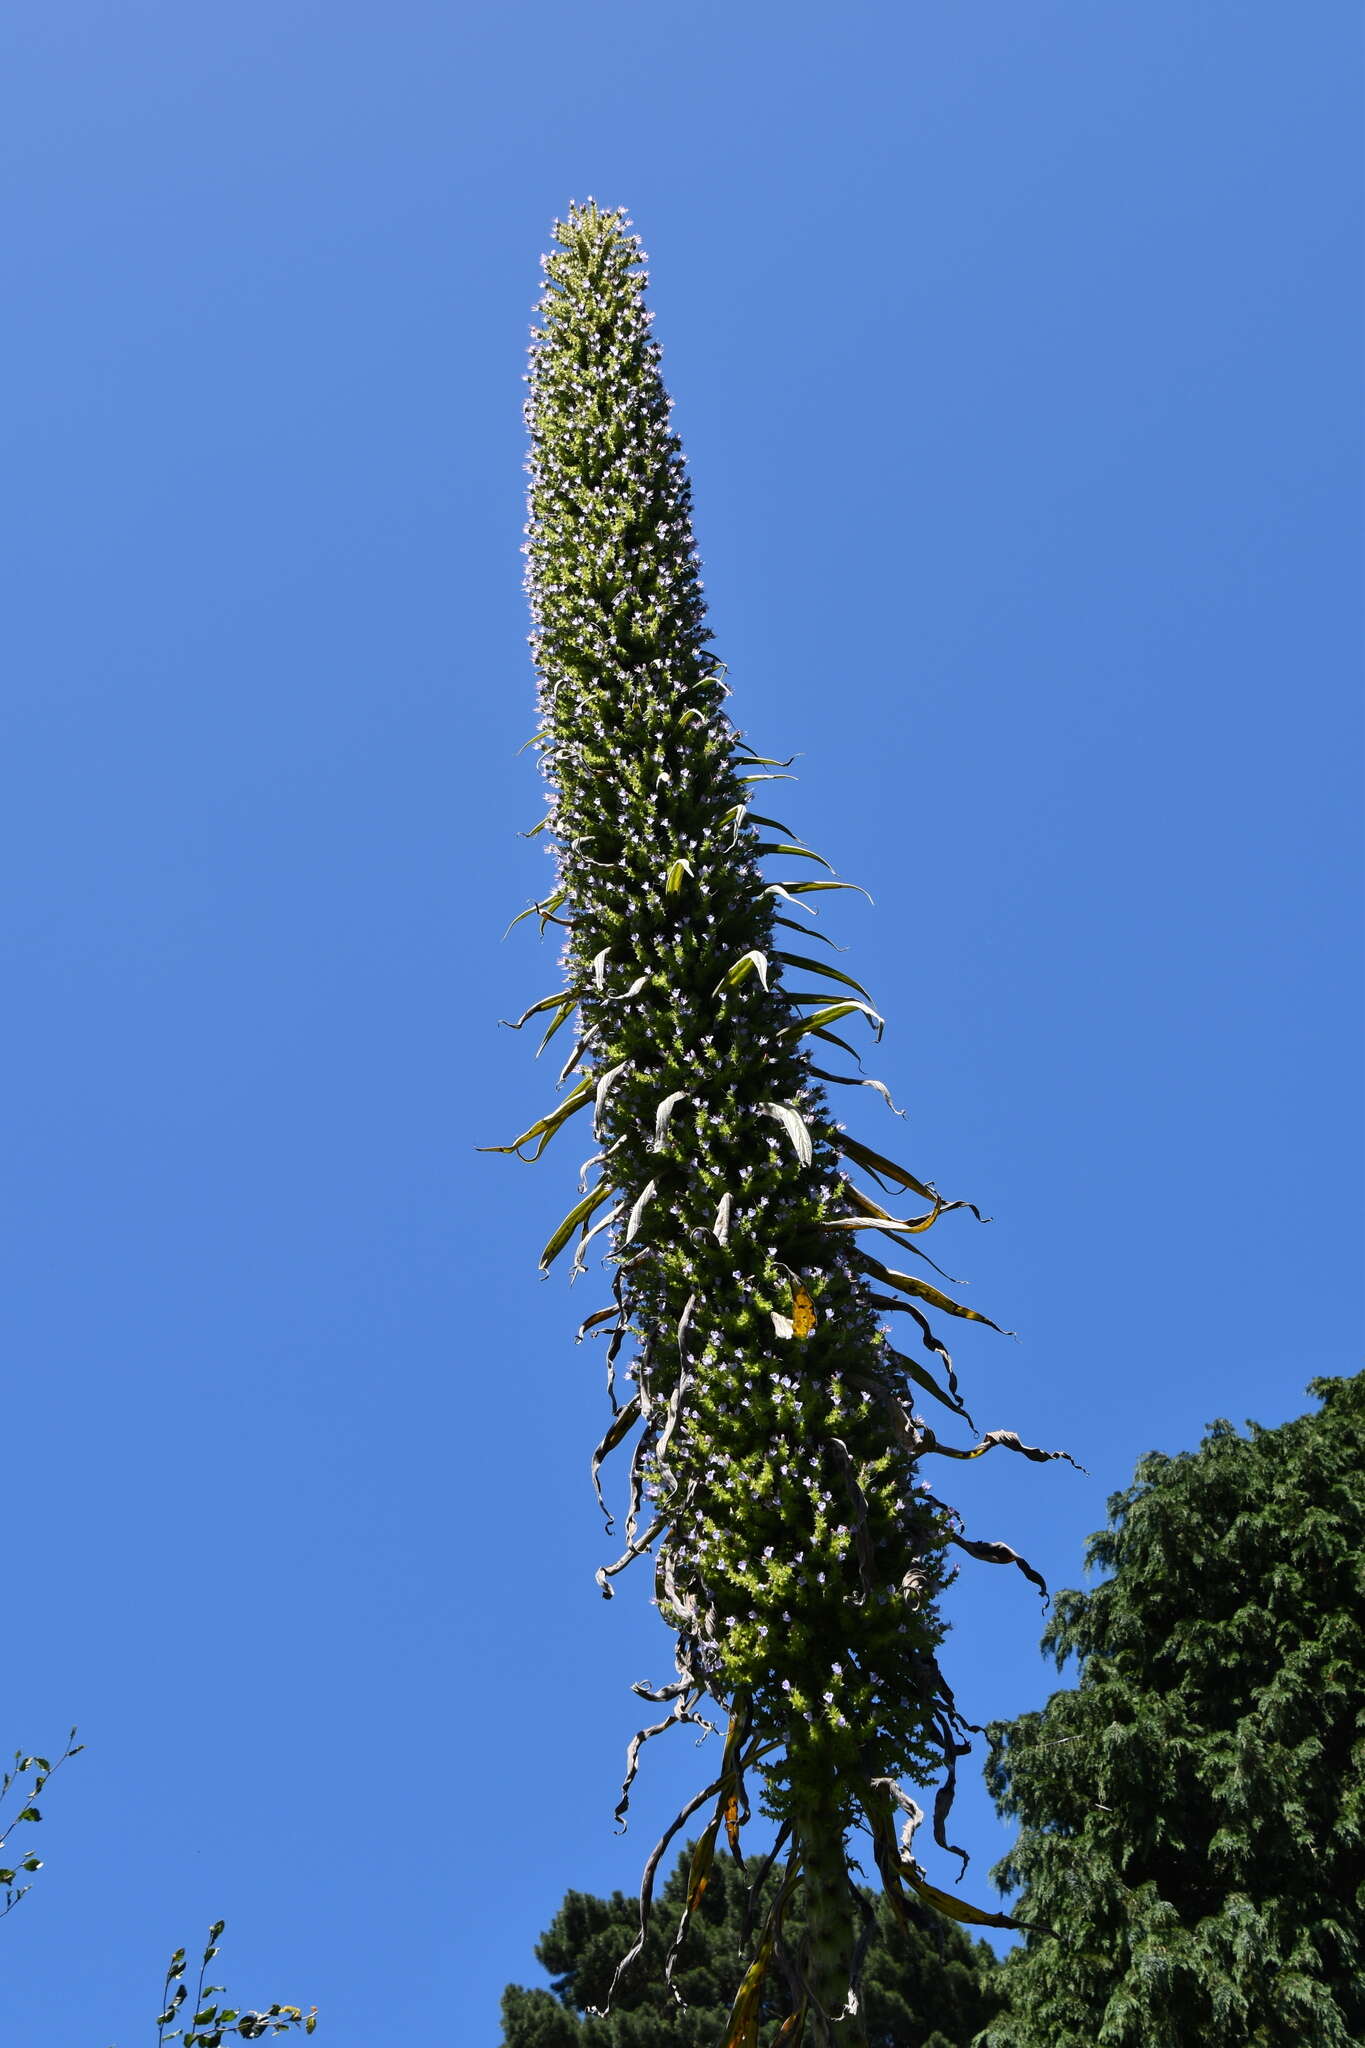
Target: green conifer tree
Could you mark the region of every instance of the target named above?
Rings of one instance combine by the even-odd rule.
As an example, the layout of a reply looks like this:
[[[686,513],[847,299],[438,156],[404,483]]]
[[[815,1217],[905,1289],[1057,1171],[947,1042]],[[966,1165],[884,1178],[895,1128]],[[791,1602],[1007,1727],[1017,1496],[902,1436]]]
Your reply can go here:
[[[605,2004],[617,1963],[632,1938],[636,1904],[619,1891],[607,1899],[571,1890],[535,1952],[554,1980],[553,1990],[510,1985],[503,1997],[503,2048],[714,2048],[723,2035],[740,1975],[747,1927],[763,1915],[781,1878],[776,1869],[763,1878],[762,1859],[750,1856],[742,1869],[718,1859],[702,1902],[691,1917],[673,1975],[677,1996],[663,1981],[663,1963],[685,1904],[692,1850],[689,1844],[661,1889],[660,1908],[643,1953],[617,1991],[609,2016],[593,2016]],[[973,1942],[949,1920],[923,1909],[921,1927],[899,1925],[884,1896],[863,1892],[877,1923],[865,1960],[861,1997],[868,2039],[877,2048],[967,2048],[993,2011],[996,1959],[984,1942]],[[784,1987],[770,1980],[761,1997],[759,2023],[772,2030],[782,2019]],[[787,1938],[798,1945],[804,1928],[800,1891],[789,1906]]]
[[[1044,1646],[1080,1660],[1080,1683],[1037,1712],[992,1728],[992,1790],[1022,1831],[997,1878],[1023,1890],[1022,1912],[1052,1922],[1059,1938],[1015,1951],[1001,1975],[1010,2003],[983,2038],[996,2048],[1347,2048],[1365,2037],[1365,1375],[1310,1383],[1323,1408],[1274,1430],[1214,1423],[1198,1453],[1143,1458],[1132,1487],[1111,1499],[1109,1527],[1090,1541],[1090,1561],[1113,1574],[1093,1591],[1060,1593]]]
[[[635,1431],[622,1555],[598,1573],[604,1595],[631,1560],[652,1553],[656,1604],[675,1634],[676,1678],[642,1693],[667,1711],[631,1745],[621,1810],[645,1739],[718,1703],[727,1719],[719,1766],[654,1852],[641,1893],[642,1940],[659,1856],[694,1811],[711,1809],[693,1861],[692,1904],[700,1900],[722,1828],[733,1855],[754,1778],[789,1856],[733,2014],[730,2041],[754,2044],[762,1982],[775,1962],[793,1994],[784,2042],[862,2039],[855,1990],[867,1922],[844,1842],[856,1819],[869,1826],[888,1895],[901,1907],[916,1890],[952,1912],[1005,1925],[930,1888],[894,1836],[900,1782],[948,1774],[933,1815],[939,1842],[965,1726],[936,1662],[948,1547],[1022,1565],[1005,1545],[972,1543],[918,1475],[921,1456],[942,1446],[912,1406],[921,1395],[964,1415],[948,1355],[925,1311],[985,1322],[915,1270],[923,1234],[958,1203],[844,1132],[820,1084],[881,1086],[812,1065],[811,1040],[849,1050],[834,1027],[847,1019],[882,1030],[865,990],[817,950],[803,923],[812,895],[845,887],[785,825],[753,808],[784,768],[755,755],[728,720],[723,665],[709,652],[687,480],[644,304],[640,247],[623,215],[586,204],[557,224],[531,356],[528,575],[540,685],[539,745],[559,886],[525,913],[564,930],[563,984],[525,1013],[547,1020],[546,1041],[577,1016],[561,1101],[507,1149],[534,1158],[576,1116],[593,1132],[579,1199],[545,1245],[543,1268],[577,1238],[576,1272],[593,1246],[610,1245],[614,1300],[583,1324],[606,1334],[613,1417],[592,1468]],[[901,1310],[927,1346],[925,1362],[893,1349],[880,1316]],[[785,1911],[799,1883],[806,1920],[799,1947],[784,1940]],[[619,1400],[613,1371],[628,1339],[634,1347]],[[893,1211],[853,1181],[855,1171],[877,1180]],[[861,1248],[877,1232],[892,1265]],[[999,1431],[964,1455],[1019,1439]]]

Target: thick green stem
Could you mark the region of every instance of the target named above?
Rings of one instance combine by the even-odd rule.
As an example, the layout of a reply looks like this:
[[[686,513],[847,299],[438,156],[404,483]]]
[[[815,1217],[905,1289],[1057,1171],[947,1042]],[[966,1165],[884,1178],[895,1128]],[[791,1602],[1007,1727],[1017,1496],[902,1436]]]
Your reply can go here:
[[[811,2002],[808,2020],[811,2048],[861,2048],[867,2039],[861,2011],[846,2012],[852,1968],[862,1921],[846,1864],[842,1816],[835,1802],[815,1803],[797,1815],[796,1834],[804,1877],[804,1901],[807,1927],[803,1968]]]

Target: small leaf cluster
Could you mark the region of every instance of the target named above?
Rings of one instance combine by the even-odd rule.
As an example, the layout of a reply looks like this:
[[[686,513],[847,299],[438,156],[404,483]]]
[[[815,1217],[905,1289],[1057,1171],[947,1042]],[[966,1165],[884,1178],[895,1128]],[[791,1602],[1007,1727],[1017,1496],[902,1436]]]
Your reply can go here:
[[[31,1876],[42,1868],[42,1859],[32,1852],[16,1857],[12,1865],[4,1858],[9,1836],[17,1826],[41,1823],[43,1813],[36,1803],[55,1771],[85,1748],[75,1741],[76,1728],[70,1730],[63,1753],[54,1760],[16,1750],[10,1768],[0,1775],[0,1886],[5,1891],[0,1906],[0,1918],[5,1917],[33,1887],[20,1881],[21,1876]],[[13,1804],[19,1809],[4,1819],[5,1805]]]
[[[1311,1382],[1321,1410],[1274,1429],[1215,1422],[1197,1453],[1143,1458],[1132,1486],[1109,1502],[1109,1526],[1090,1541],[1089,1562],[1112,1575],[1093,1590],[1061,1593],[1044,1642],[1058,1660],[1079,1659],[1080,1683],[1037,1712],[992,1728],[991,1790],[1021,1831],[997,1878],[1024,1891],[1020,1911],[1056,1926],[1056,1942],[1031,1941],[1010,1958],[1002,1979],[1009,2003],[985,2037],[991,2048],[1322,2048],[1348,2048],[1365,2034],[1365,1376]]]
[[[208,1968],[219,1953],[218,1944],[226,1923],[220,1919],[212,1925],[202,1957],[196,1987],[192,2000],[186,1979],[187,1961],[185,1949],[177,1949],[170,1959],[164,1983],[163,2008],[156,2018],[158,2048],[180,2041],[182,2048],[220,2048],[229,2039],[256,2040],[298,2029],[311,2036],[317,2025],[316,2007],[306,2013],[298,2006],[276,2002],[259,2009],[244,2009],[214,2002],[227,1996],[226,1987],[205,1982]]]

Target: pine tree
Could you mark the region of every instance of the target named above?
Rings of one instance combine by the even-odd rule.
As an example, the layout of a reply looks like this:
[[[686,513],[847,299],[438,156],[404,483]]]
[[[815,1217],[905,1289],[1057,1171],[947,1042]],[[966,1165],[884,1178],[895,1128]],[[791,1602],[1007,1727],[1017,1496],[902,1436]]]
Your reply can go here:
[[[762,1982],[774,1961],[794,1990],[789,2045],[807,2023],[813,2042],[861,2039],[854,1994],[865,1919],[844,1842],[856,1819],[868,1824],[888,1894],[901,1909],[916,1891],[959,1913],[1004,1925],[929,1888],[894,1836],[900,1782],[948,1774],[933,1815],[939,1843],[965,1727],[936,1662],[949,1546],[1021,1565],[1007,1546],[972,1544],[918,1474],[919,1459],[941,1444],[912,1406],[919,1393],[963,1415],[950,1360],[925,1311],[986,1322],[912,1270],[924,1232],[959,1203],[845,1133],[820,1085],[882,1086],[813,1065],[811,1040],[851,1051],[833,1027],[847,1019],[882,1030],[866,990],[815,950],[803,924],[810,896],[844,887],[786,825],[752,808],[784,768],[755,754],[728,720],[723,666],[709,650],[686,474],[644,305],[640,247],[623,215],[588,203],[557,225],[531,355],[528,577],[540,687],[539,752],[552,799],[541,826],[557,849],[558,887],[525,913],[564,930],[563,984],[525,1013],[548,1020],[543,1045],[577,1015],[561,1101],[507,1149],[534,1158],[577,1115],[594,1134],[578,1200],[544,1247],[544,1269],[576,1238],[575,1272],[594,1245],[610,1245],[614,1301],[582,1325],[606,1335],[612,1419],[592,1466],[635,1434],[622,1555],[597,1574],[604,1594],[632,1559],[652,1553],[658,1611],[674,1632],[676,1678],[638,1691],[667,1711],[630,1746],[622,1812],[644,1740],[719,1703],[727,1725],[715,1777],[679,1815],[648,1865],[640,1905],[644,1939],[657,1860],[694,1811],[711,1808],[694,1860],[692,1895],[699,1900],[722,1828],[734,1855],[752,1779],[789,1855],[733,2015],[731,2041],[752,2043]],[[926,1343],[926,1362],[894,1350],[879,1315],[901,1310]],[[784,1939],[786,1907],[801,1884],[806,1926],[799,1948]],[[852,1181],[855,1169],[877,1180],[897,1214]],[[894,1267],[859,1249],[877,1231]],[[615,1368],[628,1340],[634,1346],[618,1400]],[[1001,1431],[961,1456],[1019,1440]]]
[[[761,1858],[751,1856],[742,1872],[721,1859],[685,1935],[674,1974],[677,1998],[663,1981],[662,1964],[685,1902],[692,1848],[689,1844],[662,1889],[658,1919],[607,2017],[592,2014],[606,2003],[617,1961],[632,1940],[635,1902],[618,1891],[608,1899],[570,1891],[535,1952],[555,1980],[553,1991],[509,1986],[503,1997],[503,2048],[717,2048],[741,1974],[746,1923],[764,1912],[780,1879],[775,1869],[764,1879]],[[868,2040],[877,2048],[966,2048],[994,2010],[995,1957],[983,1942],[972,1943],[950,1920],[924,1910],[922,1926],[902,1927],[883,1898],[864,1893],[877,1927],[867,1951],[862,1994]],[[760,2023],[775,2023],[784,2011],[780,1986],[769,1982],[761,1998]],[[799,1945],[803,1922],[799,1892],[791,1905],[787,1937]]]
[[[1274,1429],[1214,1423],[1198,1453],[1143,1458],[1132,1487],[1110,1500],[1109,1527],[1090,1541],[1089,1561],[1113,1574],[1093,1591],[1060,1593],[1044,1642],[1059,1660],[1080,1659],[1080,1683],[1037,1712],[992,1728],[992,1786],[1003,1811],[1022,1823],[1017,1845],[996,1873],[1004,1886],[1024,1888],[1021,1912],[1050,1921],[1060,1938],[1016,1951],[1002,1974],[1010,2005],[984,2038],[994,2048],[1346,2048],[1365,2036],[1365,1373],[1310,1383],[1322,1410]]]

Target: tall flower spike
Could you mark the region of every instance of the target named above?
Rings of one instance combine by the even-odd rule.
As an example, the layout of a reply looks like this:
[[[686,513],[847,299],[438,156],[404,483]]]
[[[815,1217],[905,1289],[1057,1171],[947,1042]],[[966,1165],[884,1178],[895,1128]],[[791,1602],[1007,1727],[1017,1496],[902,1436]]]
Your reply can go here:
[[[932,1888],[895,1831],[900,1782],[945,1779],[933,1806],[939,1844],[967,1727],[936,1664],[950,1545],[1035,1573],[1003,1545],[972,1544],[917,1477],[922,1454],[978,1455],[996,1444],[1045,1458],[1006,1431],[953,1451],[912,1410],[921,1393],[963,1418],[952,1363],[926,1312],[985,1321],[912,1270],[922,1234],[959,1203],[842,1131],[820,1084],[859,1081],[812,1065],[812,1040],[848,1050],[836,1024],[883,1026],[864,989],[814,951],[795,917],[813,893],[843,887],[785,825],[751,808],[784,767],[755,755],[726,717],[723,666],[709,650],[686,474],[643,301],[642,251],[624,215],[586,203],[557,225],[531,351],[528,577],[540,687],[539,744],[558,887],[526,913],[565,930],[564,987],[526,1012],[547,1019],[546,1041],[577,1015],[561,1101],[508,1148],[534,1158],[576,1116],[593,1131],[583,1195],[547,1241],[542,1268],[577,1240],[576,1272],[595,1238],[613,1271],[613,1300],[581,1329],[606,1338],[612,1418],[592,1467],[634,1437],[623,1552],[597,1574],[603,1594],[634,1559],[651,1556],[659,1614],[674,1632],[676,1680],[635,1690],[668,1710],[631,1742],[621,1815],[645,1740],[718,1704],[727,1726],[715,1779],[682,1811],[651,1859],[642,1890],[642,1938],[659,1855],[692,1813],[704,1813],[689,1902],[695,1907],[721,1836],[736,1857],[751,1782],[776,1825],[788,1876],[755,1942],[729,2034],[731,2048],[756,2043],[764,1976],[775,1967],[790,1990],[792,2016],[781,2042],[859,2043],[857,1981],[865,1934],[845,1840],[864,1823],[891,1901],[908,1914],[919,1899],[974,1923],[1013,1926]],[[803,1884],[808,1932],[798,1952],[783,1939],[784,1903]],[[925,1355],[895,1350],[878,1317],[902,1310]]]

